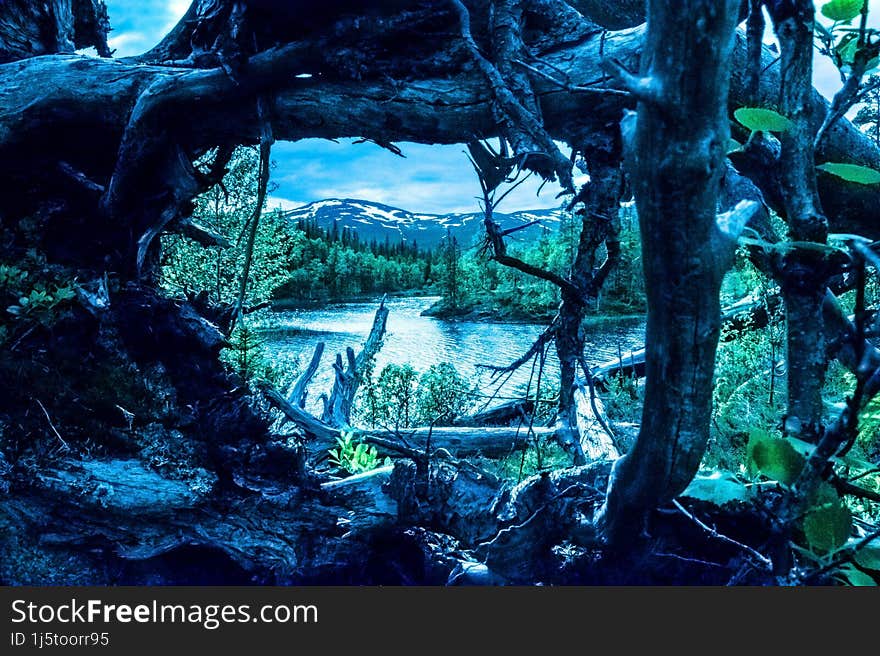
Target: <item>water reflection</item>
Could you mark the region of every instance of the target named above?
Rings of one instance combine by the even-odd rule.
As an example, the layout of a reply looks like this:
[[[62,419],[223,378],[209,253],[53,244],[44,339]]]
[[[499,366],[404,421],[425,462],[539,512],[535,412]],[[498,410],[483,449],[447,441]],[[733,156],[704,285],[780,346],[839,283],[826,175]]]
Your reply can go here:
[[[445,361],[452,362],[462,375],[478,378],[484,385],[489,382],[489,374],[475,366],[479,364],[506,365],[525,353],[542,330],[543,326],[504,323],[476,322],[452,322],[421,316],[421,312],[437,301],[436,297],[390,299],[386,338],[377,359],[377,372],[388,363],[409,364],[421,372],[432,365]],[[320,340],[326,343],[325,359],[312,385],[312,398],[332,384],[331,358],[349,346],[359,349],[371,329],[377,301],[333,305],[318,309],[306,309],[278,312],[273,315],[273,327],[265,331],[266,345],[272,358],[297,358],[304,367],[317,344]],[[641,346],[644,334],[643,321],[610,321],[589,331],[585,353],[589,363],[596,364],[618,357],[618,347],[626,354],[633,346]],[[531,368],[527,366],[511,378],[505,390],[512,392],[515,387],[527,383]],[[559,367],[552,351],[547,361],[547,375],[555,375]]]

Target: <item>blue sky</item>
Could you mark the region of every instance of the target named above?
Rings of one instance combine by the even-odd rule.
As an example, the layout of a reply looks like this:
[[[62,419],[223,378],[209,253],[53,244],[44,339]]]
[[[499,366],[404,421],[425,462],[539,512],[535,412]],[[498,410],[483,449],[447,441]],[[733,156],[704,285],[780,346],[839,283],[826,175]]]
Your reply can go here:
[[[279,143],[273,148],[273,182],[277,185],[269,204],[291,207],[330,197],[367,199],[417,212],[440,213],[477,210],[476,194],[480,191],[475,176],[461,146],[431,146],[409,143],[398,144],[404,152],[405,160],[369,143],[355,145],[349,139],[336,143],[325,140],[307,140]],[[109,10],[111,25],[110,47],[115,48],[117,57],[139,54],[153,46],[174,26],[190,5],[190,0],[105,0]],[[504,200],[501,211],[556,207],[562,202],[555,197],[559,190],[558,186],[548,183],[538,197],[538,180],[529,180]],[[826,58],[816,57],[814,83],[828,97],[840,87],[838,72]],[[875,24],[880,22],[880,0],[870,0]]]

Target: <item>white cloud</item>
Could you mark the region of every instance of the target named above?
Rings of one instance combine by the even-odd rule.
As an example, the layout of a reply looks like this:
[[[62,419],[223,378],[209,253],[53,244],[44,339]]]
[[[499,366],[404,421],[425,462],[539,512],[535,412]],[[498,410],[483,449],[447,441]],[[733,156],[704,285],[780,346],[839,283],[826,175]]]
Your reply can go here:
[[[148,46],[153,44],[146,34],[139,32],[126,32],[111,36],[108,40],[108,44],[111,49],[116,51],[116,57],[125,56],[143,51]]]
[[[167,10],[168,16],[168,20],[163,30],[163,36],[173,28],[187,12],[191,4],[191,0],[169,0]]]
[[[287,198],[272,196],[268,196],[266,206],[269,211],[278,209],[286,211],[298,208],[309,203],[304,201],[287,199]]]

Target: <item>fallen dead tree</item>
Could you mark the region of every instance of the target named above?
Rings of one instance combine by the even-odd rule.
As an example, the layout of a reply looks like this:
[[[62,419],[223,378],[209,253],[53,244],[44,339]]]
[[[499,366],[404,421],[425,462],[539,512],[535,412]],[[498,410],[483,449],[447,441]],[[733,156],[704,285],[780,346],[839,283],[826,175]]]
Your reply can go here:
[[[382,455],[395,456],[407,455],[414,451],[423,453],[441,450],[460,456],[481,454],[490,457],[503,457],[513,452],[528,449],[535,439],[544,440],[554,436],[554,429],[541,427],[523,428],[507,427],[421,427],[413,429],[389,430],[373,430],[351,429],[361,440],[374,445]],[[330,426],[301,408],[291,405],[277,390],[267,389],[263,391],[267,399],[303,432],[308,450],[312,459],[321,460],[326,458],[328,450],[335,447],[344,430]]]
[[[535,403],[533,399],[514,399],[504,403],[484,409],[473,414],[455,418],[452,423],[457,426],[498,426],[509,425],[525,421],[526,422],[535,409]]]
[[[287,398],[274,388],[263,387],[265,398],[303,433],[310,458],[313,462],[322,462],[346,431],[356,433],[360,440],[375,446],[381,455],[394,457],[422,453],[430,454],[441,451],[458,456],[481,455],[491,458],[500,458],[553,438],[570,451],[586,454],[592,460],[615,458],[620,455],[600,401],[596,395],[582,386],[575,386],[572,394],[575,406],[575,422],[573,427],[558,425],[551,427],[535,425],[534,420],[525,414],[525,409],[535,403],[525,400],[518,404],[484,412],[472,419],[476,425],[466,425],[468,418],[461,419],[456,426],[432,426],[393,430],[360,429],[350,425],[352,404],[360,383],[360,374],[379,351],[387,323],[388,311],[383,300],[376,313],[371,330],[360,353],[356,357],[352,348],[347,348],[348,368],[344,370],[339,354],[334,365],[336,376],[329,400],[324,396],[324,412],[320,419],[305,409],[308,386],[319,366],[324,347],[323,343],[318,344],[308,367],[292,386]],[[520,421],[514,426],[490,426],[493,421],[508,422],[513,408],[520,413]]]

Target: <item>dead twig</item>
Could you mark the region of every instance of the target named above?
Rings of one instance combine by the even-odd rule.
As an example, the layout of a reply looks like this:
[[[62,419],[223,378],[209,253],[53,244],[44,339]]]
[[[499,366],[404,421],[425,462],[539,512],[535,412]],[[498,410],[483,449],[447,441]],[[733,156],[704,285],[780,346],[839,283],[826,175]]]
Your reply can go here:
[[[772,571],[772,561],[768,558],[753,548],[718,532],[715,528],[710,527],[684,508],[678,500],[673,500],[672,503],[682,514],[693,522],[711,537],[719,540],[737,548],[747,553],[761,563],[765,571]]]
[[[53,423],[48,412],[45,407],[40,400],[35,398],[35,403],[39,406],[43,413],[46,418],[47,422],[51,429],[54,434],[61,443],[66,451],[70,451],[71,450],[69,445],[63,438]]]

